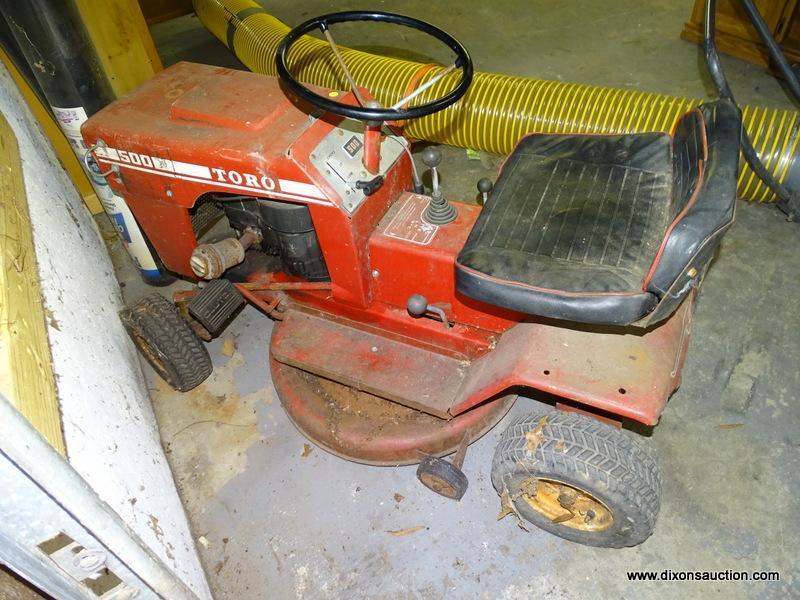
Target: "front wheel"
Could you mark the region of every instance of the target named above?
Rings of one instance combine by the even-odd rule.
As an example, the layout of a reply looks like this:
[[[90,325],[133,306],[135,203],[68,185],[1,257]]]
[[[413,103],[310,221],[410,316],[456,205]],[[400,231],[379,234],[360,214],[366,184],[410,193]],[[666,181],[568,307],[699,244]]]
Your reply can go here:
[[[137,348],[154,369],[170,386],[179,391],[188,391],[197,386],[209,376],[212,370],[212,364],[207,350],[202,342],[181,315],[173,303],[157,293],[148,296],[131,306],[127,307],[120,312],[120,320]]]
[[[620,548],[640,544],[652,533],[660,506],[661,480],[657,462],[648,450],[625,432],[588,416],[549,409],[543,409],[516,420],[503,434],[494,456],[492,471],[492,483],[503,498],[512,503],[517,515],[542,529],[568,540],[591,546]]]

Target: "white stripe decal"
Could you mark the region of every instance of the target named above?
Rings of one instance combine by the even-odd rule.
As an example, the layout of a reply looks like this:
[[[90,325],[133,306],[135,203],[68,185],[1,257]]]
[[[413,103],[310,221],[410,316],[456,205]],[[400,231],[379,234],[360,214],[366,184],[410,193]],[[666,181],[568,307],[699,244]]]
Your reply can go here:
[[[221,187],[243,191],[258,192],[261,196],[265,196],[293,200],[297,200],[310,203],[328,206],[334,206],[330,201],[307,197],[296,194],[290,194],[274,191],[270,191],[258,188],[212,181],[213,185]],[[171,172],[151,169],[111,160],[104,158],[101,162],[118,165],[118,166],[143,172],[151,173],[176,179],[202,183],[209,183],[209,179],[204,179],[176,174]]]
[[[211,170],[206,166],[193,164],[177,161],[173,161],[174,168],[174,172],[179,174],[202,178],[211,179]]]
[[[287,192],[313,197],[320,199],[324,199],[326,198],[320,189],[313,185],[289,180],[279,179],[279,185],[281,189]]]
[[[98,146],[95,150],[95,152],[98,156],[106,158],[110,158],[116,160],[120,160],[117,152],[115,149],[102,146]]]
[[[96,155],[104,162],[135,170],[187,181],[206,183],[210,181],[217,186],[242,191],[257,192],[261,195],[267,195],[273,197],[296,200],[330,206],[334,205],[326,197],[320,189],[311,184],[290,180],[278,179],[279,185],[281,191],[269,190],[265,188],[222,182],[212,176],[211,169],[207,166],[177,161],[125,151],[119,151],[113,148],[102,146],[95,149]],[[254,179],[252,175],[248,175],[249,179]]]

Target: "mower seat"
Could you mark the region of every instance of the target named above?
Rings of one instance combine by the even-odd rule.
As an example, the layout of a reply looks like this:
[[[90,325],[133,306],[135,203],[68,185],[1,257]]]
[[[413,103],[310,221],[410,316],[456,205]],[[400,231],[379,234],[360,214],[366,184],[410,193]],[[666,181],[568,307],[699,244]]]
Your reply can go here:
[[[646,326],[670,316],[690,290],[698,286],[716,247],[734,217],[741,117],[737,106],[722,99],[694,109],[681,118],[673,136],[662,133],[622,135],[530,135],[522,139],[507,160],[492,192],[456,261],[456,287],[461,294],[490,304],[532,315],[592,324]]]

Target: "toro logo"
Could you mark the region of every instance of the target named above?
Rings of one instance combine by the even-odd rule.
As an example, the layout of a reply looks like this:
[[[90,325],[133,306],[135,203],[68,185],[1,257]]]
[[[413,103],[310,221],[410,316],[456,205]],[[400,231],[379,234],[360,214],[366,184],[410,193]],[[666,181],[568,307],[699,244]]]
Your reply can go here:
[[[232,183],[238,185],[243,185],[260,188],[269,191],[275,190],[276,186],[274,179],[266,175],[259,176],[249,173],[241,173],[237,171],[215,167],[211,167],[211,171],[218,182],[227,183]]]

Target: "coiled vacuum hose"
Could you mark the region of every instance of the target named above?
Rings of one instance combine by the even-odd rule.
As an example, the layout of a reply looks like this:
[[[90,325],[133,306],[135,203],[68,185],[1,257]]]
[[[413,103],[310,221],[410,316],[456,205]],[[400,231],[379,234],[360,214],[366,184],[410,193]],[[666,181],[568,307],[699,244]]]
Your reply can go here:
[[[408,135],[416,138],[504,155],[510,153],[520,138],[530,132],[561,133],[623,133],[657,131],[670,132],[680,115],[699,104],[700,100],[651,93],[476,72],[471,88],[461,100],[444,111],[407,123],[405,130]],[[289,28],[251,0],[194,0],[195,10],[202,23],[250,69],[263,74],[275,75],[275,50]],[[760,159],[777,180],[791,189],[800,188],[800,165],[797,156],[800,137],[800,115],[795,111],[743,106],[743,121]],[[408,92],[432,78],[442,67],[375,55],[339,46],[340,50],[357,83],[364,86],[385,106],[393,104]],[[340,69],[333,63],[330,48],[326,42],[307,36],[296,42],[289,58],[290,66],[298,79],[310,84],[336,89],[349,88]],[[775,200],[774,194],[743,161],[737,185],[739,197],[760,202]],[[416,101],[424,102],[449,90],[459,75],[453,72],[420,96]]]

